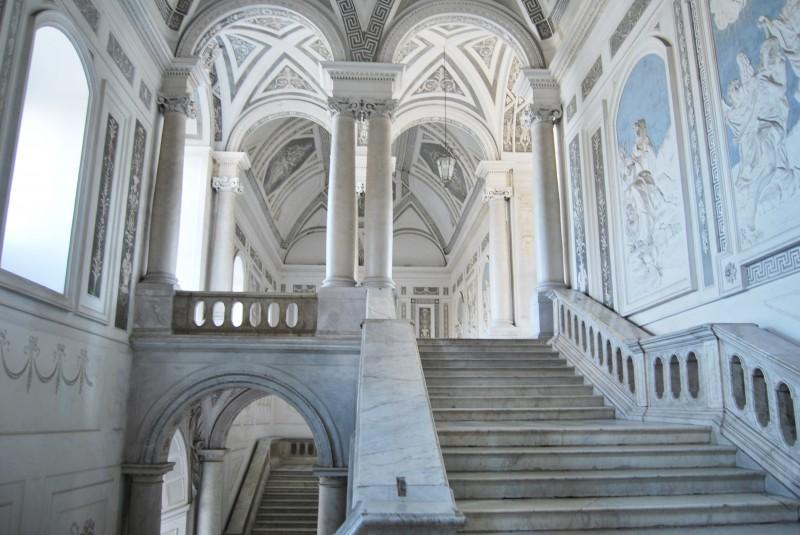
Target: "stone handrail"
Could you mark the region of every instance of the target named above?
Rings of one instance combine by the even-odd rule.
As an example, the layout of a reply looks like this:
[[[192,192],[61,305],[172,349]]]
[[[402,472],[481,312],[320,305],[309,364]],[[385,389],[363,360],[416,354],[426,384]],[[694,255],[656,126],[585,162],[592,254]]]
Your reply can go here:
[[[796,407],[800,386],[800,347],[752,324],[709,324],[663,335],[653,336],[583,294],[569,290],[553,290],[551,294],[554,306],[555,330],[553,345],[608,398],[623,418],[710,425],[744,452],[793,493],[800,496],[800,443],[797,438],[798,417]]]
[[[317,296],[313,294],[270,294],[219,292],[187,292],[177,291],[174,298],[172,324],[173,332],[179,334],[208,334],[212,333],[229,334],[290,335],[312,335],[316,332],[317,310]]]

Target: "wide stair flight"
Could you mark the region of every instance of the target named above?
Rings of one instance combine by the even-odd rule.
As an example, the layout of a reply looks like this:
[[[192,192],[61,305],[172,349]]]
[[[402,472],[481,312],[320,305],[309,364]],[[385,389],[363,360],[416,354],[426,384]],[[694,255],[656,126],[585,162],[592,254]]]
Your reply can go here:
[[[318,480],[312,472],[313,463],[300,460],[290,460],[271,470],[263,493],[251,535],[317,535],[318,495]]]
[[[575,533],[698,534],[753,535],[800,534],[800,502],[765,492],[765,473],[735,466],[736,448],[712,443],[710,427],[645,423],[615,419],[613,409],[550,347],[539,341],[463,340],[420,340],[419,348],[450,486],[466,521],[464,533],[545,533],[564,535]]]

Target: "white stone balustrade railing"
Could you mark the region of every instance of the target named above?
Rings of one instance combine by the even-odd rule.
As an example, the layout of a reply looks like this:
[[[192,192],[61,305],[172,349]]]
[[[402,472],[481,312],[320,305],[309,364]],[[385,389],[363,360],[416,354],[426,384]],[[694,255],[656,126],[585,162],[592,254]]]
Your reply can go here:
[[[175,294],[173,306],[172,329],[175,334],[208,334],[212,333],[229,334],[290,335],[312,335],[316,332],[317,310],[317,296],[313,294],[276,294],[197,292],[179,292]]]
[[[711,324],[657,336],[651,335],[585,295],[569,290],[555,290],[551,293],[556,321],[553,345],[615,406],[621,418],[709,425],[763,468],[776,480],[796,494],[800,494],[800,443],[797,438],[798,417],[797,410],[800,391],[800,347],[752,324]]]

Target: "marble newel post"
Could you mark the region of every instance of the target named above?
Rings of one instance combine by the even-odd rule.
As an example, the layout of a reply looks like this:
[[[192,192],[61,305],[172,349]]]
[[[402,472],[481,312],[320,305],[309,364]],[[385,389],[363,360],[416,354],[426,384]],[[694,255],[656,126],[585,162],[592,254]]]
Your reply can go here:
[[[224,528],[223,523],[224,464],[226,449],[204,449],[199,451],[201,463],[201,478],[197,516],[196,535],[221,535]]]
[[[391,134],[392,114],[397,102],[391,99],[363,102],[364,112],[369,118],[369,130],[365,200],[365,286],[376,288],[395,288],[392,276],[393,248],[393,205],[392,180],[393,173],[391,151]]]
[[[484,177],[485,187],[483,199],[489,206],[489,232],[490,292],[491,314],[490,335],[494,337],[509,337],[515,335],[513,275],[512,268],[510,211],[509,200],[512,196],[511,177],[512,170],[510,164],[498,161],[484,161],[479,164],[477,174]]]
[[[356,238],[357,210],[355,186],[355,113],[357,106],[347,98],[332,98],[328,102],[333,115],[330,172],[328,187],[327,229],[326,234],[326,275],[322,287],[355,287],[354,266],[353,258],[356,254]]]
[[[546,69],[529,69],[524,72],[533,88],[531,109],[529,114],[533,155],[532,177],[533,183],[533,202],[534,246],[536,258],[537,290],[531,305],[531,319],[533,335],[539,337],[550,337],[553,333],[553,306],[546,293],[552,288],[565,287],[560,206],[554,127],[561,118],[561,100],[558,84]]]
[[[161,521],[162,488],[164,475],[172,469],[174,463],[165,463],[161,464],[130,464],[122,466],[122,471],[129,479],[130,484],[129,491],[128,507],[125,515],[126,521],[127,533],[141,535],[160,535]]]
[[[229,152],[221,152],[214,155],[215,167],[215,175],[212,179],[212,187],[216,193],[215,197],[216,203],[213,222],[213,238],[210,250],[209,291],[231,292],[232,287],[234,248],[236,196],[243,192],[243,182],[244,172],[250,168],[250,162],[246,153]]]

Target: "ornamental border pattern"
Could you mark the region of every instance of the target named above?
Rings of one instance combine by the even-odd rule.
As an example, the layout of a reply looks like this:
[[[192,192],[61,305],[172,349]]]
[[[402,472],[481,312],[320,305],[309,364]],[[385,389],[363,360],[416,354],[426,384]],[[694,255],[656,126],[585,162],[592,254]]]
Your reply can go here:
[[[107,47],[107,51],[127,81],[132,85],[135,75],[135,68],[132,62],[114,35],[110,32]]]
[[[584,293],[588,293],[589,286],[588,281],[588,270],[586,256],[585,212],[584,208],[581,165],[580,156],[580,136],[576,135],[569,145],[569,161],[572,190],[572,209],[574,224],[573,246],[575,255],[578,290]],[[580,274],[584,274],[584,279],[581,284]]]
[[[100,297],[102,285],[107,234],[108,230],[109,213],[116,158],[119,129],[119,122],[109,112],[107,122],[100,183],[97,201],[91,259],[87,292],[95,297]]]
[[[99,25],[100,14],[93,2],[90,0],[73,0],[73,2],[94,32],[97,33]]]
[[[635,0],[623,17],[613,33],[609,43],[610,44],[611,56],[613,58],[622,46],[638,23],[641,17],[653,0]]]
[[[364,31],[352,0],[337,0],[337,2],[345,29],[352,60],[370,62],[374,60],[380,45],[381,38],[393,4],[394,0],[376,0],[366,31]]]
[[[16,48],[16,42],[19,32],[20,25],[19,22],[23,2],[15,1],[11,3],[12,8],[10,16],[9,30],[7,38],[5,42],[5,51],[2,66],[0,66],[0,105],[6,106],[6,101],[8,86],[11,76]],[[0,33],[2,33],[2,19],[4,10],[0,10]]]
[[[153,95],[152,91],[142,79],[140,82],[139,95],[140,100],[144,104],[148,111],[150,111],[152,104],[153,99]]]
[[[695,114],[694,95],[691,78],[687,40],[684,24],[683,13],[680,0],[674,0],[673,4],[677,33],[678,46],[680,55],[681,74],[685,99],[691,153],[693,169],[693,179],[698,219],[700,224],[699,235],[701,246],[704,285],[708,287],[714,283],[714,277],[708,228],[708,215],[705,202],[705,191],[703,180],[701,157],[699,151],[699,141],[697,122],[697,118]]]
[[[791,274],[800,272],[800,243],[796,243],[772,255],[750,263],[744,266],[744,274],[745,288],[756,286],[771,282]]]
[[[581,84],[582,99],[585,101],[603,74],[603,69],[602,56],[598,56],[597,60],[594,63],[583,80]]]
[[[120,329],[127,330],[130,312],[131,296],[131,286],[134,269],[135,250],[141,189],[143,180],[147,133],[143,125],[138,120],[136,121],[131,160],[129,186],[126,207],[119,276],[119,283],[116,307],[115,326]]]
[[[691,17],[696,59],[701,88],[705,126],[705,137],[709,157],[714,203],[714,212],[716,223],[717,251],[721,253],[727,252],[729,247],[728,231],[721,185],[721,176],[717,137],[713,122],[712,107],[709,83],[709,77],[704,57],[705,51],[701,42],[701,23],[698,12],[697,0],[686,0]]]
[[[592,143],[593,165],[596,192],[597,212],[601,267],[603,302],[608,308],[613,308],[613,286],[610,255],[610,244],[606,195],[605,186],[605,171],[603,159],[602,131],[598,128],[591,138]]]
[[[544,11],[537,0],[522,0],[531,21],[536,28],[541,40],[545,40],[550,39],[553,35],[553,31],[552,26],[544,13]]]

